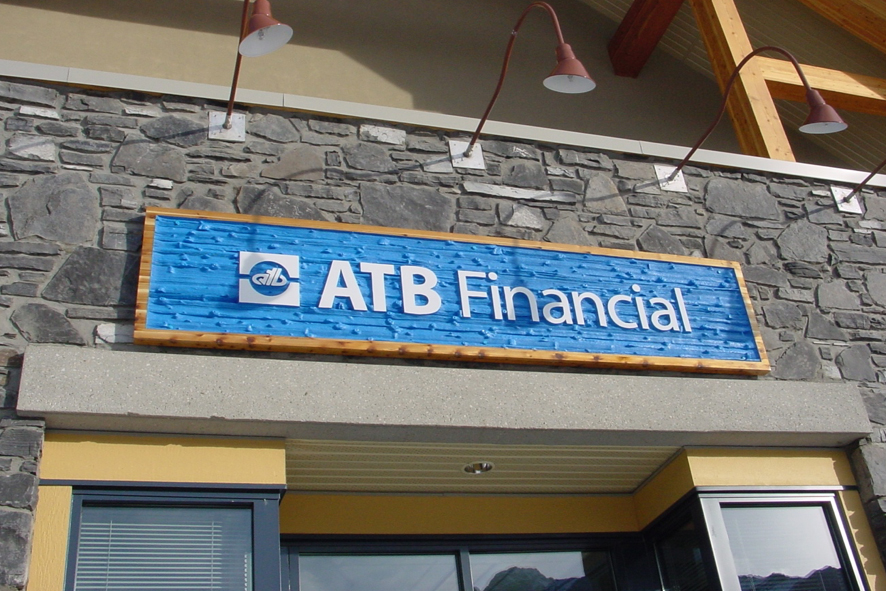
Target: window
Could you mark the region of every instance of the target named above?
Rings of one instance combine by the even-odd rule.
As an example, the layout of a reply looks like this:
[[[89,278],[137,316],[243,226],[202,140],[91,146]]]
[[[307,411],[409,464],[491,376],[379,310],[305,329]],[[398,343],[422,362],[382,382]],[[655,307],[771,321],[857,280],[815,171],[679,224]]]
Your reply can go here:
[[[374,539],[315,539],[292,543],[283,542],[284,589],[290,591],[388,591],[395,589],[406,591],[613,591],[637,588],[648,590],[654,576],[640,536],[627,540],[607,540],[606,547],[587,547],[587,540],[501,539],[497,540],[481,539],[448,542],[444,539],[396,540]]]
[[[175,492],[150,490],[98,491],[77,489],[75,493],[72,523],[72,537],[66,585],[67,591],[247,591],[279,588],[278,540],[277,511],[279,493]]]
[[[834,494],[789,495],[779,494],[737,495],[701,494],[700,501],[723,591],[769,591],[784,589],[795,591],[859,591],[866,588],[848,539]]]

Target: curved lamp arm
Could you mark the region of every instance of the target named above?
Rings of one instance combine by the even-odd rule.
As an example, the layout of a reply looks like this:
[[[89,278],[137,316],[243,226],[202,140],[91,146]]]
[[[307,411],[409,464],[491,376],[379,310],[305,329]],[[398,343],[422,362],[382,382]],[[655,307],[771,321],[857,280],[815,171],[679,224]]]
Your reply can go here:
[[[255,57],[267,54],[281,47],[287,43],[293,34],[291,27],[279,22],[271,16],[269,0],[255,0],[252,17],[248,18],[250,0],[244,0],[241,21],[238,50],[234,71],[230,95],[223,127],[229,130],[232,126],[232,118],[235,98],[243,56]]]
[[[872,171],[867,177],[848,194],[842,199],[842,203],[845,203],[851,201],[853,197],[861,191],[864,186],[881,170],[886,166],[886,160],[884,160],[876,167]]]
[[[464,153],[465,156],[470,156],[482,130],[501,91],[508,68],[514,44],[519,30],[529,12],[535,8],[542,8],[548,12],[553,22],[558,41],[558,45],[556,51],[558,63],[553,72],[546,78],[544,83],[546,87],[557,92],[572,93],[579,93],[591,91],[596,85],[580,62],[576,58],[569,44],[565,43],[557,15],[552,7],[547,2],[533,2],[522,13],[513,29],[507,46],[499,80],[491,99]]]
[[[774,51],[787,57],[794,66],[806,90],[806,100],[810,107],[810,113],[805,122],[799,129],[802,133],[813,134],[823,134],[839,132],[847,128],[847,126],[832,107],[827,104],[818,92],[811,87],[799,63],[791,53],[777,46],[763,46],[754,50],[742,59],[733,71],[725,87],[721,104],[717,116],[711,125],[691,149],[666,180],[673,181],[681,170],[717,126],[726,110],[729,94],[732,89],[743,66],[757,55],[765,51]]]

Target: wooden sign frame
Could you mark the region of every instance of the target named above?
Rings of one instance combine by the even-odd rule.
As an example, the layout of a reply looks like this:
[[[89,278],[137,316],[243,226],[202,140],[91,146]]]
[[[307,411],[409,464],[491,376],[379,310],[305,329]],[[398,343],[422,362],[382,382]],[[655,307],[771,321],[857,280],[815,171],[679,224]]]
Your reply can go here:
[[[756,375],[767,374],[770,368],[766,351],[739,263],[689,257],[491,237],[473,236],[379,227],[200,211],[147,208],[137,295],[134,340],[136,344],[221,349],[309,353],[522,364],[573,366],[638,370],[655,370]],[[148,328],[147,323],[156,221],[158,216],[197,220],[228,221],[241,223],[316,229],[397,237],[420,238],[458,243],[493,245],[554,252],[588,254],[622,258],[730,268],[734,271],[760,361],[648,356],[475,346],[340,339],[217,332],[195,332]]]

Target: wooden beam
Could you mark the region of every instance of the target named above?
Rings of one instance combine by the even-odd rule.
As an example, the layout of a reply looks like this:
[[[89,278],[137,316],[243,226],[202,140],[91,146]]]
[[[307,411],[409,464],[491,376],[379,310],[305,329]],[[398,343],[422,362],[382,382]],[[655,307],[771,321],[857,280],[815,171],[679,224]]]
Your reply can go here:
[[[801,2],[844,29],[882,52],[886,54],[886,3],[881,0],[800,0]]]
[[[639,74],[682,5],[684,0],[634,0],[608,46],[610,58],[616,75],[636,78]]]
[[[737,138],[744,153],[773,159],[795,161],[792,150],[759,66],[752,60],[741,71],[729,96],[728,106]],[[692,0],[692,6],[716,78],[722,91],[737,64],[753,49],[733,0]]]
[[[807,65],[802,65],[803,70],[812,87],[818,90],[829,104],[837,109],[886,116],[886,80],[878,78]],[[759,56],[755,58],[767,82],[770,92],[774,98],[805,102],[805,89],[801,83],[795,69],[788,61]]]

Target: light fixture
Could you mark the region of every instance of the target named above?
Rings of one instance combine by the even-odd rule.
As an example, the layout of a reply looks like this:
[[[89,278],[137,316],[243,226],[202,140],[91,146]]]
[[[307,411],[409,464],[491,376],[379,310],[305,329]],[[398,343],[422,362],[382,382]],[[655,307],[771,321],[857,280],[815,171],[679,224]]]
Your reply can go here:
[[[251,0],[244,0],[242,15],[238,50],[233,77],[229,101],[223,119],[221,113],[210,112],[209,138],[230,141],[245,141],[245,114],[235,118],[233,113],[234,103],[239,79],[242,57],[256,57],[268,54],[286,45],[292,36],[293,32],[292,28],[272,18],[269,0],[255,0],[251,17],[247,19]]]
[[[834,109],[825,102],[820,93],[811,87],[797,59],[789,52],[777,46],[764,46],[754,50],[742,59],[732,72],[723,92],[723,99],[718,113],[714,121],[679,164],[668,174],[667,167],[658,167],[659,182],[663,189],[668,189],[671,183],[675,182],[681,170],[714,130],[725,112],[729,95],[743,66],[757,55],[765,51],[774,51],[787,57],[794,66],[806,90],[806,100],[810,107],[810,112],[804,124],[799,127],[800,131],[807,134],[828,134],[845,130],[848,126],[840,117]]]
[[[483,128],[500,93],[506,75],[517,34],[529,12],[534,8],[542,8],[548,12],[553,22],[558,41],[556,49],[557,65],[543,83],[546,88],[556,92],[574,94],[589,92],[595,88],[596,84],[591,78],[582,64],[576,57],[570,45],[565,42],[557,15],[552,7],[547,2],[533,2],[522,13],[513,29],[507,46],[498,84],[473,136],[469,143],[454,140],[449,142],[453,165],[463,168],[486,169],[482,157],[482,148],[478,155],[474,154],[475,145]]]
[[[831,191],[834,196],[837,206],[840,211],[844,211],[852,213],[863,213],[860,206],[855,198],[860,192],[875,175],[886,166],[886,159],[876,166],[863,181],[850,191],[850,190],[839,187],[831,187]]]
[[[485,473],[489,472],[494,469],[494,465],[492,462],[484,461],[477,461],[468,464],[464,466],[463,470],[467,473],[476,475]]]

